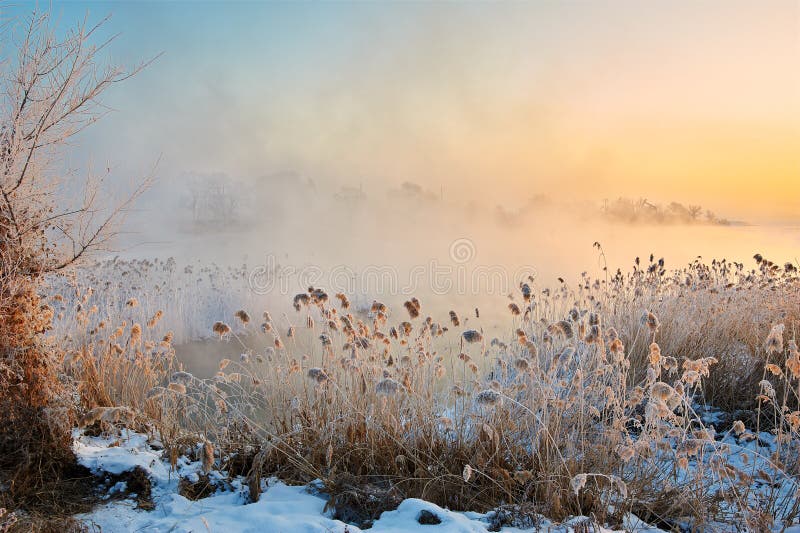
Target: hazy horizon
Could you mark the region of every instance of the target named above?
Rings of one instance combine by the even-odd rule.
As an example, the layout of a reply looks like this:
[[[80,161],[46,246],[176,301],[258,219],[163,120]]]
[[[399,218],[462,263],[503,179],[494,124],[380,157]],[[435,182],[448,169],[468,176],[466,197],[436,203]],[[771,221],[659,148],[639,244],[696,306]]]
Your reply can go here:
[[[800,209],[800,12],[797,2],[616,2],[603,5],[548,2],[503,4],[463,3],[202,4],[121,2],[110,4],[72,2],[52,7],[65,27],[86,16],[91,23],[113,14],[103,34],[122,33],[109,49],[112,61],[127,65],[164,54],[141,74],[110,92],[106,103],[116,110],[82,138],[74,162],[87,161],[122,174],[142,174],[161,156],[157,173],[162,181],[174,180],[184,171],[220,172],[251,179],[273,172],[291,170],[320,182],[381,190],[411,180],[468,200],[503,203],[540,192],[583,199],[627,197],[701,204],[729,218],[753,221],[796,220]]]
[[[67,3],[52,6],[62,29],[86,18],[90,26],[111,13],[97,40],[121,33],[103,53],[111,63],[131,66],[164,53],[136,76],[109,90],[103,103],[112,111],[64,153],[66,169],[78,176],[88,168],[123,188],[151,170],[158,180],[137,205],[116,246],[128,256],[171,255],[217,261],[260,260],[271,253],[297,264],[341,265],[391,264],[405,269],[448,254],[449,243],[465,238],[474,243],[481,264],[533,265],[551,280],[591,268],[597,261],[592,242],[603,242],[612,266],[627,267],[635,256],[662,255],[675,267],[699,255],[743,261],[758,251],[778,261],[793,261],[800,237],[800,9],[796,2],[659,2],[643,4],[619,1],[604,5],[560,3],[326,3]],[[225,183],[225,195],[212,198],[203,210],[231,201],[231,212],[212,224],[191,196],[199,178]],[[696,205],[697,221],[724,220],[755,225],[723,228],[684,226],[687,208]],[[598,215],[605,200],[630,199],[616,218]],[[671,217],[668,223],[651,215],[656,206]],[[24,17],[24,8],[6,8],[11,18]]]

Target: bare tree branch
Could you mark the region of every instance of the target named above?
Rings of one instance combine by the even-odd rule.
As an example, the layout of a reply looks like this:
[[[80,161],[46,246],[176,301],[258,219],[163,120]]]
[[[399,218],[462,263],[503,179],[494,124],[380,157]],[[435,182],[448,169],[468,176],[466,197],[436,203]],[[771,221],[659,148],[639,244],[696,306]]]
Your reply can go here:
[[[38,274],[65,269],[109,243],[130,207],[151,184],[152,175],[143,178],[124,199],[108,206],[100,206],[98,194],[104,181],[87,174],[85,183],[76,183],[73,178],[63,175],[52,160],[71,139],[108,113],[108,108],[102,104],[101,98],[106,89],[135,75],[157,58],[139,64],[128,70],[101,63],[99,54],[117,38],[115,33],[95,46],[90,43],[111,17],[107,17],[90,26],[86,19],[62,37],[57,37],[50,13],[34,11],[19,29],[7,29],[0,37],[13,41],[15,46],[3,46],[0,50],[17,50],[14,58],[1,57],[4,84],[2,114],[0,118],[0,259],[0,272],[6,272],[9,265]],[[64,191],[81,192],[73,203]]]

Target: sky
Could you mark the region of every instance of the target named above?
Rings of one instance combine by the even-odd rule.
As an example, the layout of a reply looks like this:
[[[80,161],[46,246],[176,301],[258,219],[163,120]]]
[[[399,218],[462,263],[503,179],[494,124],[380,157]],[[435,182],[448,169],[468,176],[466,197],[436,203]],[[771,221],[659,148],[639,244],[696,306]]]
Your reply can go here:
[[[88,16],[90,22],[112,14],[104,33],[121,33],[109,49],[109,60],[128,66],[164,53],[138,76],[109,91],[105,102],[116,111],[84,135],[70,158],[75,167],[88,163],[129,175],[146,171],[158,160],[157,174],[162,181],[176,180],[183,172],[223,172],[252,181],[270,172],[292,170],[319,182],[358,186],[381,193],[409,180],[452,197],[489,203],[522,202],[535,194],[591,200],[624,196],[702,204],[734,220],[796,220],[800,213],[800,1],[602,1],[587,2],[368,2],[346,3],[79,2],[53,3],[53,10],[63,27]]]

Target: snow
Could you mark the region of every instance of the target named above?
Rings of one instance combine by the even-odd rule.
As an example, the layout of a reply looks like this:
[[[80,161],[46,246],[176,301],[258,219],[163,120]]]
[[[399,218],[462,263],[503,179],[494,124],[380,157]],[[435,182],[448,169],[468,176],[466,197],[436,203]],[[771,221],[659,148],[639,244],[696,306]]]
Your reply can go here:
[[[660,533],[662,530],[651,526],[647,524],[633,514],[628,513],[623,521],[623,525],[626,531],[635,531],[639,533]]]
[[[80,463],[95,473],[102,472],[117,474],[132,470],[138,465],[154,475],[160,477],[169,476],[159,452],[153,449],[146,436],[123,429],[119,437],[86,437],[76,430],[73,434],[73,448]]]
[[[132,498],[112,501],[100,506],[93,511],[76,517],[90,527],[108,533],[128,531],[189,533],[196,532],[353,533],[361,533],[361,529],[332,518],[325,510],[326,500],[311,486],[289,486],[275,479],[261,482],[263,491],[258,502],[248,503],[248,490],[240,478],[230,482],[231,490],[219,490],[211,496],[195,501],[186,498],[178,493],[179,478],[196,479],[202,466],[182,456],[173,472],[164,460],[157,444],[144,435],[123,429],[118,436],[87,436],[76,430],[73,435],[73,447],[80,463],[99,475],[110,474],[118,475],[140,466],[148,473],[152,482],[153,511],[138,510]],[[486,514],[453,512],[426,501],[412,498],[403,501],[396,510],[384,512],[368,531],[372,533],[487,533],[488,523]],[[584,517],[578,517],[560,526],[544,519],[538,531],[569,533]],[[631,515],[626,522],[626,531],[661,533],[659,529],[651,528]],[[423,511],[429,511],[442,522],[435,525],[419,523],[418,519]],[[108,489],[108,496],[125,490],[125,482],[118,482]],[[508,527],[503,529],[503,533],[519,533],[536,529],[523,530]],[[211,478],[224,479],[224,474],[212,471]],[[611,531],[597,527],[598,533]]]
[[[486,526],[477,521],[470,519],[458,513],[454,513],[441,508],[431,503],[412,498],[404,500],[396,510],[383,513],[370,530],[376,533],[402,533],[408,531],[429,531],[432,526],[419,524],[417,520],[423,510],[427,510],[435,515],[441,520],[441,524],[435,526],[437,530],[462,533],[483,533],[487,531]]]
[[[131,530],[151,532],[169,531],[180,532],[202,531],[249,532],[265,531],[268,525],[268,531],[300,533],[345,532],[347,527],[344,523],[325,517],[322,513],[325,501],[304,491],[304,487],[292,487],[278,483],[263,494],[259,502],[245,505],[242,493],[232,492],[221,493],[195,502],[175,493],[167,493],[158,498],[156,511],[133,511],[129,506],[113,505],[92,514],[91,520],[100,526],[103,531],[127,531]]]

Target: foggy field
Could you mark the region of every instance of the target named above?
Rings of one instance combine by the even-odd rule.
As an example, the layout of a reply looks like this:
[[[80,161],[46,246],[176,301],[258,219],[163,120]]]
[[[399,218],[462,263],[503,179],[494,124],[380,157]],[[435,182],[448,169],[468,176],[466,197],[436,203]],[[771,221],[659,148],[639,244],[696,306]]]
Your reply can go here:
[[[800,83],[797,3],[790,0],[713,2],[598,0],[594,2],[151,2],[74,2],[0,7],[0,532],[386,533],[800,533]]]

